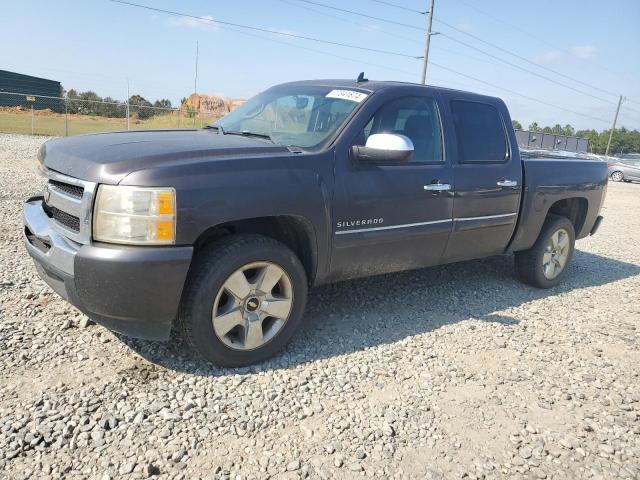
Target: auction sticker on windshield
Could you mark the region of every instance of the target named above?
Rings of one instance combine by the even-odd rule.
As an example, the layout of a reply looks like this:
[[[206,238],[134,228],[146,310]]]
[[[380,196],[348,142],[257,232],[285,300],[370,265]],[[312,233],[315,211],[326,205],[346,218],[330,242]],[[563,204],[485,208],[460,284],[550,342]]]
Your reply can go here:
[[[348,100],[353,101],[359,103],[364,100],[367,96],[367,94],[361,92],[349,90],[341,90],[337,89],[333,90],[326,95],[327,98],[334,98]]]

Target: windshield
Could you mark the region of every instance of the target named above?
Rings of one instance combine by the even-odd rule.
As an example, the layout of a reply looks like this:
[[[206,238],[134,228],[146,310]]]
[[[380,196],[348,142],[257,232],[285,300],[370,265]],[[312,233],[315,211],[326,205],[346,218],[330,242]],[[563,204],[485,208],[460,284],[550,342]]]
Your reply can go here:
[[[216,122],[214,126],[222,127],[224,133],[248,133],[268,136],[276,143],[288,146],[308,149],[318,146],[327,139],[339,128],[358,105],[367,97],[367,93],[349,89],[334,89],[329,87],[307,86],[284,86],[271,89],[257,95]]]

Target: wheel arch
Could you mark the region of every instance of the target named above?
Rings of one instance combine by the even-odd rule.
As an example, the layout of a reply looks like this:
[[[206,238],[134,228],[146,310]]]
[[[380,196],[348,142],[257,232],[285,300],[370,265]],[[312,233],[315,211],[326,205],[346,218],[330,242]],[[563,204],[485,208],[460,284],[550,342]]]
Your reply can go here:
[[[280,215],[276,216],[255,217],[229,221],[212,226],[201,233],[194,243],[194,256],[207,245],[225,236],[236,234],[259,234],[281,242],[291,249],[299,258],[305,270],[310,286],[314,283],[317,275],[318,261],[318,250],[316,233],[312,223],[304,217],[295,215]]]
[[[551,214],[562,216],[568,218],[572,223],[577,237],[584,226],[586,219],[589,206],[589,203],[587,199],[583,197],[571,197],[569,198],[561,199],[552,204],[548,210],[546,216],[547,217]]]

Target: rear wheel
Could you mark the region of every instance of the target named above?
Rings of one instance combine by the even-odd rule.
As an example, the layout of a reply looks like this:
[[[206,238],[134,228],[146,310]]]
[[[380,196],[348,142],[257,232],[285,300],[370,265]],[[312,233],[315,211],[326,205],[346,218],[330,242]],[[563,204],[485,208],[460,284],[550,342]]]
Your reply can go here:
[[[205,248],[194,260],[194,265],[184,294],[179,318],[185,338],[192,348],[208,360],[222,366],[237,367],[259,362],[271,356],[288,342],[301,322],[307,295],[307,279],[304,269],[296,255],[286,246],[272,239],[256,235],[230,236]]]
[[[620,182],[624,180],[624,176],[622,172],[620,171],[614,171],[610,176],[611,180],[616,182]]]
[[[572,222],[565,217],[554,215],[549,215],[536,242],[529,250],[516,252],[515,257],[516,270],[521,280],[525,283],[540,288],[550,288],[558,284],[566,273],[567,268],[572,258],[575,244],[575,232]]]

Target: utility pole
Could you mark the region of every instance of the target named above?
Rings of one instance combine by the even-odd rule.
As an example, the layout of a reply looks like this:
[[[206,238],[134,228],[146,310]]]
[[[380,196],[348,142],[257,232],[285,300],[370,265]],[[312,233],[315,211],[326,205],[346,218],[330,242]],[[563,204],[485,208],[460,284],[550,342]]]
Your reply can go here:
[[[197,87],[198,67],[199,46],[198,41],[197,40],[196,43],[196,50],[195,65],[195,69],[194,88],[194,93],[197,93]]]
[[[618,117],[622,102],[624,100],[622,94],[619,98],[619,100],[614,118],[613,123],[612,130],[611,128],[610,133],[605,153],[605,156],[608,156],[613,135],[614,131],[615,130]]]
[[[425,42],[425,49],[424,53],[423,62],[421,82],[423,85],[426,84],[426,79],[428,60],[430,44],[430,39],[432,35],[432,26],[434,6],[434,0],[430,0],[430,5],[428,13],[427,26],[427,30]]]

